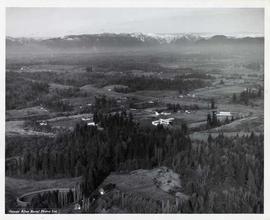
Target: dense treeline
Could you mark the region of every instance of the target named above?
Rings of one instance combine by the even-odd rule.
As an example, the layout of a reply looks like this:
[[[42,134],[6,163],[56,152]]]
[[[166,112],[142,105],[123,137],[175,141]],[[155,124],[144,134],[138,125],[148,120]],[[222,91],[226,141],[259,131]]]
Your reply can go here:
[[[212,111],[212,114],[208,113],[207,116],[207,122],[206,127],[207,129],[221,126],[222,125],[224,125],[232,122],[236,119],[232,116],[231,115],[230,120],[228,116],[226,117],[222,120],[218,119],[216,113],[216,111]]]
[[[200,88],[208,85],[208,83],[207,82],[200,79],[187,79],[177,78],[177,77],[173,79],[162,79],[157,77],[149,76],[135,76],[131,74],[124,76],[120,78],[116,78],[113,82],[115,84],[121,84],[127,86],[132,90],[177,90],[181,93],[184,91],[188,91],[194,89]]]
[[[17,175],[35,177],[49,178],[83,176],[82,189],[83,195],[87,197],[103,180],[113,170],[132,170],[142,168],[146,169],[164,165],[169,167],[182,176],[185,194],[191,195],[189,201],[181,206],[181,212],[263,212],[263,135],[258,135],[227,137],[220,135],[214,140],[210,135],[207,142],[201,141],[193,142],[180,130],[171,130],[158,126],[154,128],[145,128],[134,122],[131,115],[124,112],[111,115],[97,113],[94,120],[100,126],[88,126],[84,124],[78,125],[73,132],[59,135],[57,139],[46,143],[47,147],[34,150],[26,150],[19,162]]]
[[[180,105],[179,103],[177,104],[168,103],[167,105],[167,109],[169,110],[173,110],[171,111],[176,112],[180,110],[199,110],[199,106],[197,104],[189,105]]]
[[[114,86],[114,91],[120,93],[128,93],[133,92],[133,90],[127,87],[120,86],[116,86],[115,88]]]
[[[161,127],[158,129],[140,128],[132,119],[131,115],[128,116],[124,113],[118,114],[107,116],[98,113],[94,120],[105,130],[100,130],[95,127],[88,126],[83,124],[77,126],[74,132],[69,134],[59,136],[54,143],[51,143],[52,147],[47,147],[34,151],[26,150],[24,157],[21,161],[23,165],[21,171],[22,175],[38,175],[42,174],[45,177],[51,177],[60,173],[66,176],[77,176],[82,174],[81,166],[88,166],[97,160],[100,162],[106,158],[106,157],[99,160],[96,157],[107,155],[109,161],[108,165],[110,170],[118,168],[120,163],[124,163],[129,160],[137,160],[138,166],[144,166],[151,167],[160,163],[165,154],[164,144],[166,134],[170,131]],[[176,135],[179,143],[186,142],[190,142],[190,140],[182,135],[180,130]]]
[[[176,156],[176,164],[179,163],[174,169],[184,175],[185,172],[191,172],[194,178],[187,181],[185,186],[187,191],[191,197],[189,202],[185,204],[182,208],[184,212],[206,212],[229,213],[248,213],[253,212],[258,213],[263,213],[263,136],[256,136],[252,134],[248,136],[228,138],[221,135],[214,139],[210,136],[207,143],[201,142],[193,145],[191,149],[188,149],[188,157],[182,152]]]
[[[196,72],[189,72],[191,73],[187,73],[180,75],[176,76],[176,79],[195,79],[193,78],[202,79],[213,79],[214,77],[209,74],[202,73]]]
[[[131,72],[131,70],[138,70],[146,72],[156,72],[169,73],[182,74],[189,73],[193,73],[197,74],[197,70],[195,70],[191,68],[169,68],[158,64],[158,60],[160,60],[156,57],[152,57],[149,61],[146,60],[150,58],[148,56],[143,58],[144,59],[140,61],[134,60],[129,60],[125,59],[125,61],[121,60],[114,60],[110,61],[106,59],[99,64],[98,63],[98,68],[102,69],[106,71],[114,71]],[[164,58],[168,60],[168,57]]]
[[[45,147],[50,145],[53,141],[52,137],[44,136],[13,136],[11,137],[6,137],[5,142],[6,148],[5,153],[5,157],[8,158],[15,156],[23,155],[24,152],[27,148],[29,151],[33,151],[37,149],[39,150],[44,148]]]
[[[73,74],[69,74],[65,72],[61,72],[43,71],[34,72],[30,71],[18,72],[10,71],[6,73],[8,77],[13,78],[13,80],[18,79],[26,79],[36,81],[40,81],[46,83],[54,83],[71,86],[80,86],[84,85],[88,83],[92,83],[94,82],[92,78],[93,78],[94,75],[96,79],[98,76],[94,74],[89,74],[84,72],[80,73]]]
[[[241,92],[238,96],[234,93],[232,97],[232,102],[234,103],[238,103],[248,105],[250,103],[250,99],[254,99],[263,97],[263,90],[260,86],[258,89],[252,89],[248,88]]]
[[[261,71],[259,70],[263,69],[263,63],[255,62],[251,62],[253,63],[249,63],[245,65],[242,65],[246,68],[254,71]]]
[[[107,97],[104,95],[100,96],[95,96],[95,100],[94,109],[96,111],[104,112],[107,112],[117,107],[117,102],[115,98]]]
[[[57,89],[50,91],[48,82],[42,82],[23,78],[17,74],[11,74],[7,76],[6,83],[6,110],[14,109],[18,109],[35,106],[36,105],[41,105],[53,111],[60,112],[71,111],[72,107],[69,103],[63,100],[63,98],[76,96],[83,95],[79,93],[79,88]]]
[[[56,190],[52,191],[45,192],[41,195],[42,194],[37,194],[34,198],[33,197],[29,205],[31,208],[36,209],[54,209],[58,208],[59,209],[64,207],[64,206],[69,204],[75,202],[74,194],[71,190],[67,192],[59,192],[59,190]]]
[[[6,81],[6,108],[7,110],[12,109],[28,107],[32,105],[33,103],[38,101],[39,97],[43,96],[49,93],[49,86],[47,83],[35,82],[24,79],[21,78],[17,80],[7,76]]]
[[[37,104],[38,104],[42,105],[51,110],[55,112],[63,112],[72,111],[73,109],[72,105],[67,101],[62,100],[58,95],[49,95],[42,97]]]
[[[66,88],[62,89],[64,88],[58,89],[54,89],[54,92],[57,96],[65,98],[72,97],[77,97],[83,95],[80,93],[80,89],[77,87],[69,87],[71,88]]]

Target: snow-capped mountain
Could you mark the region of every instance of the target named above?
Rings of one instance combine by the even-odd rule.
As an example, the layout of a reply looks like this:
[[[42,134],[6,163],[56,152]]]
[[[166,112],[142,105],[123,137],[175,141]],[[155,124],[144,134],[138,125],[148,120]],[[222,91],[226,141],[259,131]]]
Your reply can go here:
[[[52,50],[71,50],[75,49],[82,50],[80,49],[87,50],[93,48],[130,48],[137,47],[141,48],[156,47],[160,46],[164,47],[168,46],[177,47],[218,45],[239,45],[247,43],[250,44],[262,44],[265,39],[261,36],[254,36],[246,34],[238,35],[217,35],[209,33],[179,33],[165,34],[161,33],[157,34],[149,33],[145,34],[141,33],[122,33],[118,34],[112,33],[103,33],[101,34],[93,34],[71,35],[55,38],[40,39],[32,38],[17,38],[7,37],[6,39],[7,51],[13,49],[29,49],[27,50],[33,49],[37,50],[46,48]]]

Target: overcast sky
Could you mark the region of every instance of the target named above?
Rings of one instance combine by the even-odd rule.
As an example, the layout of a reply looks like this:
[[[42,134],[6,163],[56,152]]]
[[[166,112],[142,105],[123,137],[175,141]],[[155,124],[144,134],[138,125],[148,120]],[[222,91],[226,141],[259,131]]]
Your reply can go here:
[[[135,32],[148,33],[209,33],[222,34],[249,33],[264,34],[264,13],[263,9],[231,9],[227,8],[219,9],[214,8],[210,9],[186,9],[176,8],[172,9],[150,8],[92,8],[8,8],[6,11],[6,35],[14,37],[52,37],[63,36],[73,34],[88,34],[109,32],[118,33],[131,33]]]

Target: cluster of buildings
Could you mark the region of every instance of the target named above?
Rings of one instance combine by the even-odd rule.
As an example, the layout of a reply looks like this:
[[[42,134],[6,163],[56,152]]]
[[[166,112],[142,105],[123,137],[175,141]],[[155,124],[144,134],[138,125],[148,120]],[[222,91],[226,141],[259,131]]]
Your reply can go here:
[[[158,113],[160,112],[155,111],[155,115],[157,116],[162,115],[166,116],[172,114],[168,112],[164,112]]]
[[[171,125],[173,120],[175,119],[173,118],[170,118],[166,119],[159,119],[155,121],[152,121],[152,125],[157,126],[157,125],[170,126]]]

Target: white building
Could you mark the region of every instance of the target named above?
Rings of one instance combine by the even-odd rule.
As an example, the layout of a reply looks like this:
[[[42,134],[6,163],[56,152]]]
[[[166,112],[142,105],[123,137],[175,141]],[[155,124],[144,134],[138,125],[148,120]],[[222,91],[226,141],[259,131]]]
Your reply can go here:
[[[88,121],[87,126],[96,126],[95,122],[89,122]]]
[[[152,125],[156,126],[159,125],[169,126],[171,124],[174,119],[175,118],[169,118],[167,119],[161,119],[154,121],[152,121]]]
[[[232,119],[233,118],[233,114],[230,112],[225,112],[221,111],[215,115],[218,117],[216,118],[221,119],[227,119],[225,118]]]
[[[47,122],[45,121],[43,121],[38,124],[41,126],[47,126]]]
[[[158,113],[160,112],[155,111],[155,116],[163,115],[167,116],[172,114],[168,112],[164,112]]]
[[[91,118],[87,118],[83,117],[80,119],[83,121],[87,121],[91,120]]]
[[[217,112],[217,116],[223,117],[221,116],[226,117],[231,117],[232,116],[231,112],[223,112],[221,110],[218,114]]]
[[[166,116],[172,114],[168,112],[161,112],[161,115],[165,115]]]

